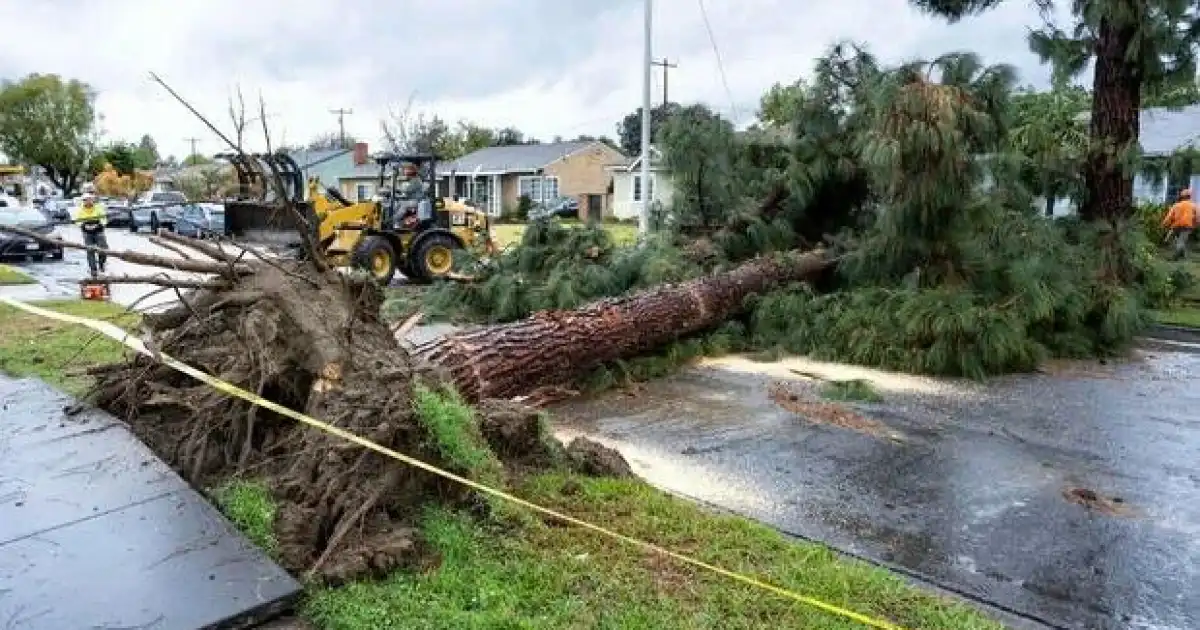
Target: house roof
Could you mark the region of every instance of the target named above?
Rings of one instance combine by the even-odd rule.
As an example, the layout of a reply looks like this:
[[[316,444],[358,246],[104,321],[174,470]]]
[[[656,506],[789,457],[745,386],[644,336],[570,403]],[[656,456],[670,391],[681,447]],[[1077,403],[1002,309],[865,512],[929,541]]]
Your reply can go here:
[[[622,171],[631,172],[639,168],[641,163],[641,155],[637,156],[626,158],[619,162],[606,165],[606,169],[612,171]],[[662,152],[653,145],[650,147],[651,159],[650,168],[654,171],[662,170],[665,168],[659,163],[662,159]]]
[[[322,149],[318,150],[302,150],[289,152],[290,157],[296,162],[299,168],[303,170],[317,166],[330,161],[346,154],[351,153],[351,149]]]
[[[1190,147],[1200,148],[1200,105],[1193,105],[1180,108],[1144,108],[1139,115],[1139,141],[1144,155],[1167,155],[1179,149]],[[1075,118],[1086,123],[1090,118],[1090,112],[1084,111]]]
[[[1169,154],[1178,149],[1190,146],[1200,148],[1200,105],[1192,105],[1176,110],[1161,108],[1144,109],[1140,114],[1140,143],[1144,154],[1155,155]]]
[[[599,141],[569,141],[554,143],[499,146],[483,148],[455,160],[439,164],[437,171],[438,176],[450,175],[451,171],[464,175],[477,171],[482,174],[533,173],[558,160],[593,145]]]

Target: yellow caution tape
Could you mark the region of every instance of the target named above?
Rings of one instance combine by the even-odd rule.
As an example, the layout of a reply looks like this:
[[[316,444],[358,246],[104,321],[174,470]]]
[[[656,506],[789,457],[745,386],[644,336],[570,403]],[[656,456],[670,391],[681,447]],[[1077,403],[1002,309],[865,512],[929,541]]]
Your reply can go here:
[[[867,626],[884,630],[904,630],[900,626],[855,612],[673,551],[655,544],[637,539],[533,503],[502,491],[452,473],[266,399],[206,373],[176,359],[148,347],[139,339],[118,326],[107,322],[51,311],[9,298],[0,297],[0,302],[35,315],[88,327],[136,351],[151,357],[222,392],[275,412],[395,460],[454,481],[486,494],[515,503],[531,510],[656,553],[734,580],[857,622]]]

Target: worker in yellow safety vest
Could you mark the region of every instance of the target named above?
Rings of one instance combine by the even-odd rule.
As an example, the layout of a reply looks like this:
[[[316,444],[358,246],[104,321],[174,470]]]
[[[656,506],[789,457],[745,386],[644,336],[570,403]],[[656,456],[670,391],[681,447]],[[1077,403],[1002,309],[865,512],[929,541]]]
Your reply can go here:
[[[74,221],[79,224],[83,235],[84,244],[91,247],[100,248],[99,252],[89,249],[87,253],[87,260],[90,273],[94,276],[98,273],[104,273],[106,265],[106,255],[104,251],[108,246],[105,233],[107,221],[107,212],[103,204],[97,202],[94,195],[86,194],[83,198],[83,202]]]

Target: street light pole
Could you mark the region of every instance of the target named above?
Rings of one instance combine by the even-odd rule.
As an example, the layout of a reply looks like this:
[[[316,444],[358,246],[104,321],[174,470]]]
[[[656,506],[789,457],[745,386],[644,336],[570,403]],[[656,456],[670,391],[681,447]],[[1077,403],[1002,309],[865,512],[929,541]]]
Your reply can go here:
[[[639,216],[639,233],[643,235],[649,233],[649,217],[651,199],[650,192],[650,161],[651,115],[651,74],[653,58],[652,53],[652,0],[644,0],[644,46],[642,66],[643,74],[643,89],[641,139],[641,206]]]

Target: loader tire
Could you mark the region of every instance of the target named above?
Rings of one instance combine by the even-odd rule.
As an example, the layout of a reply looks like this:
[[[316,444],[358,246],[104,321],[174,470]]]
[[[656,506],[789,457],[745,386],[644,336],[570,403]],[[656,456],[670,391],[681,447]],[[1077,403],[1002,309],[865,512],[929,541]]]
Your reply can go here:
[[[422,282],[429,282],[447,275],[453,270],[456,250],[460,249],[458,242],[447,234],[433,234],[419,241],[411,262],[415,274]]]
[[[388,286],[394,277],[397,270],[396,252],[391,243],[385,238],[381,236],[367,236],[356,247],[351,258],[351,263],[353,267],[366,270],[380,286]]]

